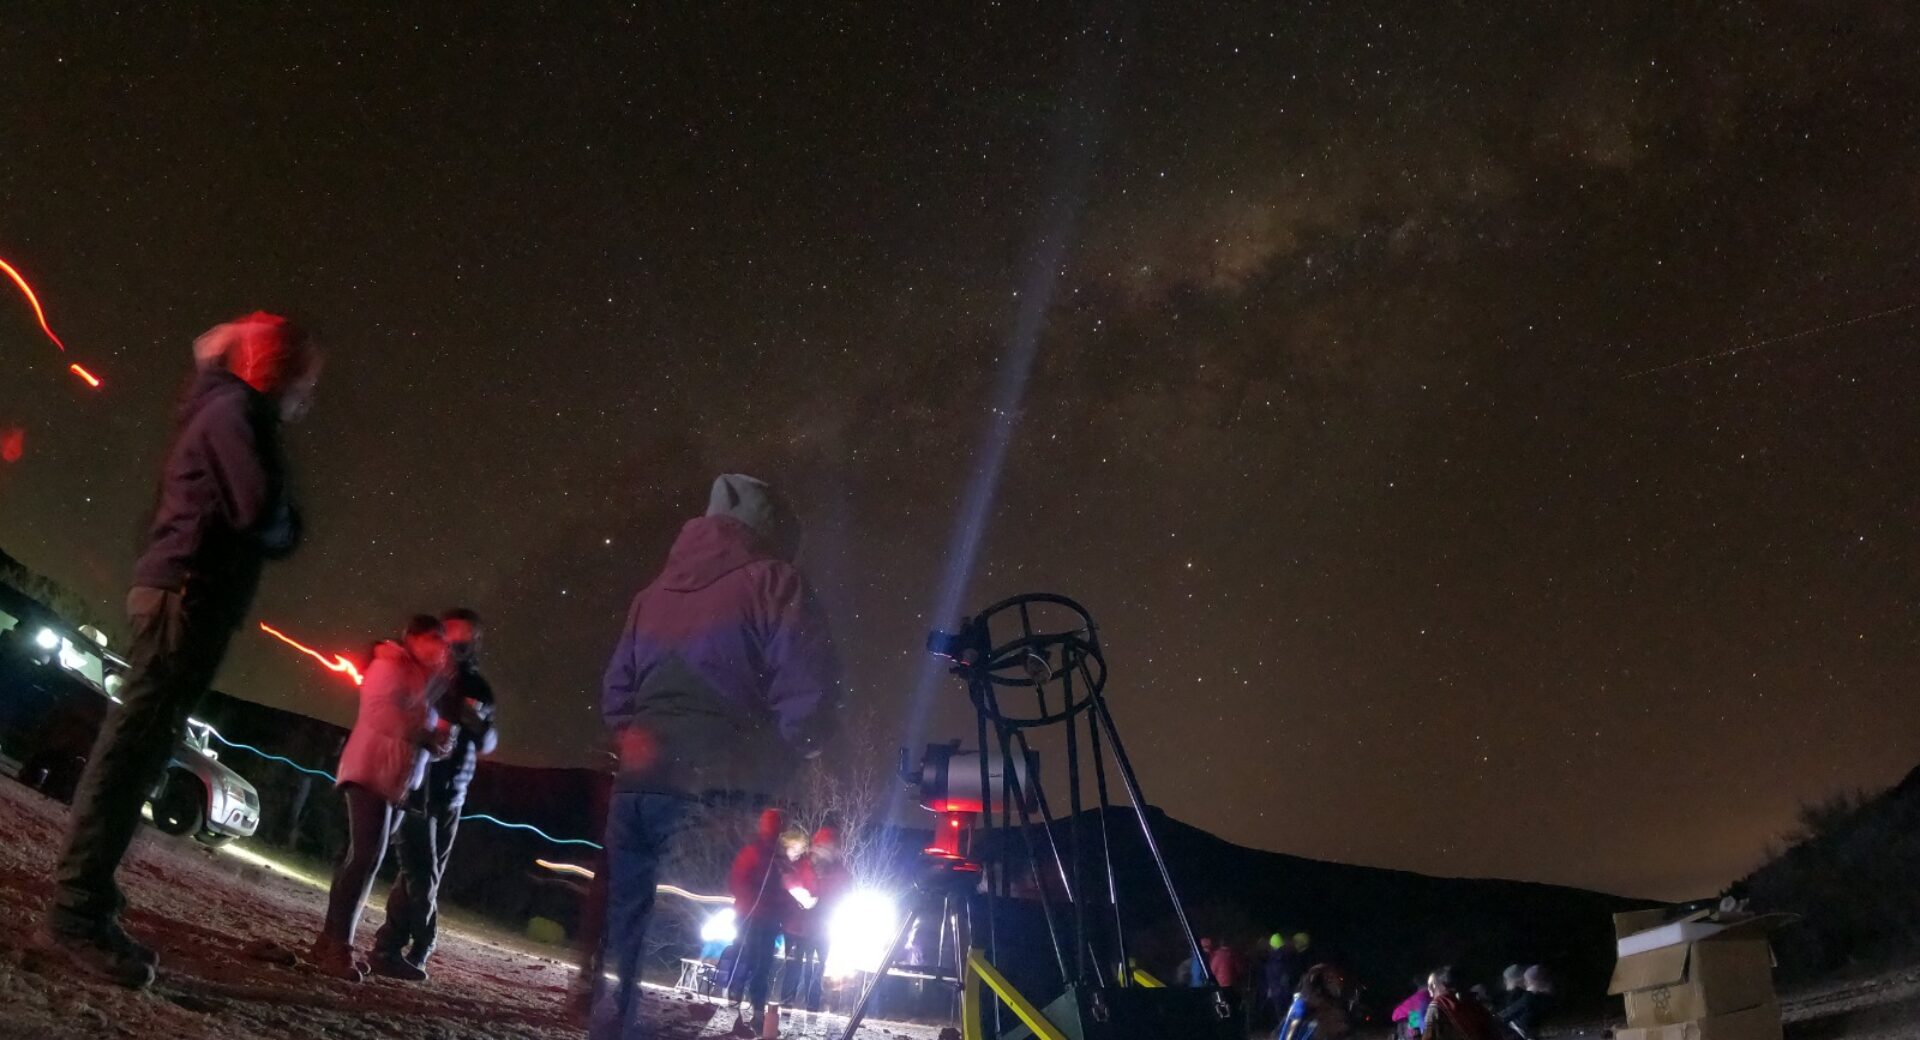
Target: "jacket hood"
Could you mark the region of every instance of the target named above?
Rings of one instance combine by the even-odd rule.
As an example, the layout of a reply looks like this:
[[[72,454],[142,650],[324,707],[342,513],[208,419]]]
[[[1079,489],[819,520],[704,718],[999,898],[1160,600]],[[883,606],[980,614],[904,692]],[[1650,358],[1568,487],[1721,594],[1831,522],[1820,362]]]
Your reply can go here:
[[[190,383],[178,412],[178,419],[183,423],[211,402],[223,397],[238,396],[245,398],[249,408],[257,407],[265,398],[237,376],[223,369],[205,369],[198,372]]]
[[[790,561],[797,555],[801,536],[799,520],[783,496],[764,481],[742,474],[722,474],[711,487],[707,516],[728,516],[743,523],[754,532],[760,543],[773,555]]]
[[[753,531],[743,522],[727,516],[706,516],[687,521],[670,552],[660,578],[660,585],[668,591],[689,592],[705,588],[732,572],[757,561],[771,559],[772,555],[763,549]]]

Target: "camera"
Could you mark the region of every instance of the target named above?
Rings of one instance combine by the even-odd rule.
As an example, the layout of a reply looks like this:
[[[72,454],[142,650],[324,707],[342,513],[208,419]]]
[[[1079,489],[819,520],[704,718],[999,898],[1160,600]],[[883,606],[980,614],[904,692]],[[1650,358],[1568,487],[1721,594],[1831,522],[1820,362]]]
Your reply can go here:
[[[946,658],[963,665],[976,663],[988,656],[991,649],[985,625],[977,619],[965,623],[957,633],[938,630],[929,631],[926,641],[926,649],[935,655]]]

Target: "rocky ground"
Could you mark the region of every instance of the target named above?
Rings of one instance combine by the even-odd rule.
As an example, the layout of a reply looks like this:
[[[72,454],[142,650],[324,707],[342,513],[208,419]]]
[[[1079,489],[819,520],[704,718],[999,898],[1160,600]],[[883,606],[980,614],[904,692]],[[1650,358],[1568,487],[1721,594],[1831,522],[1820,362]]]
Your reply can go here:
[[[304,951],[322,920],[324,894],[307,881],[144,828],[121,875],[131,904],[128,928],[162,954],[162,970],[154,988],[141,993],[63,974],[32,949],[31,933],[51,892],[49,872],[67,809],[8,780],[0,780],[0,1040],[60,1040],[103,1037],[179,1040],[554,1040],[584,1035],[565,1011],[564,999],[573,972],[563,961],[506,938],[457,929],[443,938],[427,985],[377,979],[358,985],[319,976],[303,966],[276,963],[275,952]],[[648,992],[661,1040],[729,1036],[735,1015],[712,1004],[663,991]],[[783,1035],[813,1039],[836,1035],[845,1021],[829,1015],[793,1015]],[[861,1040],[933,1040],[938,1030],[880,1023],[861,1030]],[[363,923],[362,944],[381,919],[376,905]]]

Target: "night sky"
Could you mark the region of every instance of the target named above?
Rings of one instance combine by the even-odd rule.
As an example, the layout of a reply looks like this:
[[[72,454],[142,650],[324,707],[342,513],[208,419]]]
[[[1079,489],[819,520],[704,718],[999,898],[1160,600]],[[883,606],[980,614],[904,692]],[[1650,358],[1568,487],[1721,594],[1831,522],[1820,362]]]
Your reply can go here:
[[[252,308],[287,309],[315,326],[329,353],[314,413],[289,436],[310,536],[298,558],[270,569],[256,613],[331,649],[353,649],[417,609],[469,604],[487,616],[509,761],[582,764],[599,738],[596,683],[626,608],[718,471],[748,471],[787,487],[810,522],[805,560],[832,611],[858,714],[887,747],[901,735],[966,488],[999,417],[1014,430],[965,606],[1032,589],[1074,594],[1101,619],[1114,675],[1109,693],[1150,795],[1174,815],[1254,847],[1445,874],[1491,874],[1674,897],[1713,891],[1791,826],[1795,806],[1850,786],[1882,787],[1920,760],[1912,525],[1920,499],[1920,310],[1900,311],[1673,370],[1646,370],[1920,302],[1920,28],[1903,5],[1594,5],[1406,3],[1164,4],[1120,14],[1066,5],[458,5],[460,12],[89,7],[28,1],[0,24],[0,253],[35,281],[57,332],[108,383],[86,392],[10,291],[0,298],[0,427],[25,430],[20,461],[0,465],[0,546],[117,610],[194,334]],[[352,691],[248,631],[220,680],[232,693],[346,722]],[[1021,407],[992,414],[1023,305],[1044,316]],[[942,680],[927,733],[971,736],[960,688]]]

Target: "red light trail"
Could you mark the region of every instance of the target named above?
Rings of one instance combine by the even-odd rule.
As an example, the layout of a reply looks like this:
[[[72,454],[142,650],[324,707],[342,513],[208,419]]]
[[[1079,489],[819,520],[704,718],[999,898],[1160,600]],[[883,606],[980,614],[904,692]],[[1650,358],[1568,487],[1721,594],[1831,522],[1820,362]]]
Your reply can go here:
[[[43,308],[35,292],[23,276],[7,261],[0,259],[0,269],[11,279],[28,301],[44,334],[63,353],[67,352],[65,345],[50,327]],[[95,389],[100,388],[101,380],[81,365],[76,363],[69,366],[69,371]]]
[[[64,344],[49,326],[40,302],[30,285],[18,271],[3,259],[0,259],[0,268],[11,278],[28,300],[44,333],[63,353],[66,349]]]
[[[356,666],[343,656],[336,654],[330,657],[303,644],[263,621],[258,623],[261,630],[314,659],[330,671],[346,676],[357,686],[363,683],[363,676]]]

